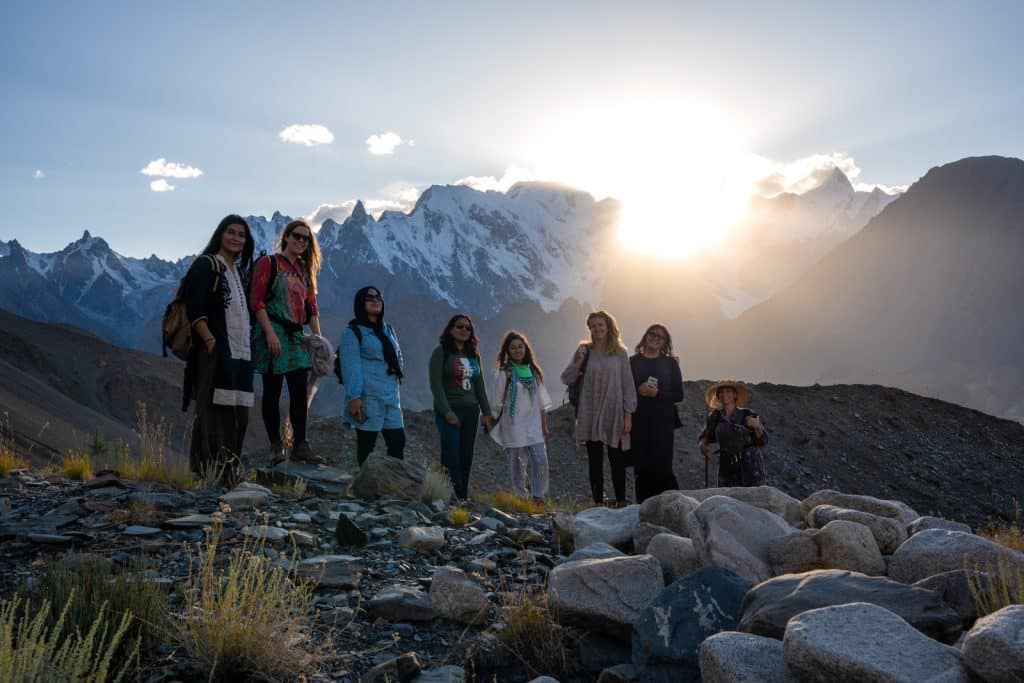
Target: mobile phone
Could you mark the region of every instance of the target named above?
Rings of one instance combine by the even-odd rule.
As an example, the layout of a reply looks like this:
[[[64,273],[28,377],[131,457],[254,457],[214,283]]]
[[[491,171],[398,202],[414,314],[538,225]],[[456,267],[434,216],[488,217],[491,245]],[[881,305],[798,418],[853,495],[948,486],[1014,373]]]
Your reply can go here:
[[[656,387],[658,385],[658,381],[657,377],[651,376],[649,376],[646,381],[646,383],[652,385]]]

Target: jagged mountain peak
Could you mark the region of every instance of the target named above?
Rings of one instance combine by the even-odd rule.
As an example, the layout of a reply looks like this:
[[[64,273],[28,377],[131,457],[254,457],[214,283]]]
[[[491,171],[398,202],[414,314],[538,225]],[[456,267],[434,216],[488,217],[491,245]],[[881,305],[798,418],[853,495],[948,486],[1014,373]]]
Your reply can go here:
[[[346,222],[351,221],[354,223],[362,223],[369,217],[362,200],[357,200],[351,214]]]

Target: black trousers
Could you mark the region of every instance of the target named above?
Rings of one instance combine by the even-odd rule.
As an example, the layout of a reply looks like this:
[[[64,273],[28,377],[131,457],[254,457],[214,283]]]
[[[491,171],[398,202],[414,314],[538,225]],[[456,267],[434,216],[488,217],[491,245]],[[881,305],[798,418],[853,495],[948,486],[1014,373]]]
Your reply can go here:
[[[299,443],[306,440],[307,422],[307,395],[308,369],[297,369],[281,375],[275,374],[262,374],[263,390],[261,408],[262,416],[269,440],[273,443],[282,441],[279,404],[283,381],[287,382],[289,397],[289,415],[292,427],[294,442]]]
[[[604,503],[604,481],[603,466],[605,445],[603,441],[586,441],[586,447],[589,464],[589,476],[594,502],[598,504]],[[607,449],[616,501],[624,501],[626,497],[626,473],[625,460],[622,449],[608,446]]]
[[[404,448],[406,443],[406,436],[403,428],[383,429],[382,432],[387,450],[387,455],[399,459],[403,459]],[[357,445],[357,462],[361,467],[373,450],[378,436],[378,432],[356,429]]]

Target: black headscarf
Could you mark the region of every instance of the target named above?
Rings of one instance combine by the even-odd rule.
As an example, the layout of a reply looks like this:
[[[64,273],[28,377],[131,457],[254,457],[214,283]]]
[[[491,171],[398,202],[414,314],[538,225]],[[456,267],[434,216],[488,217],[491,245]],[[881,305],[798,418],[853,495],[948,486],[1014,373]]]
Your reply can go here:
[[[381,290],[374,286],[366,286],[356,292],[353,305],[354,317],[348,325],[356,324],[371,328],[381,343],[384,357],[388,367],[387,374],[396,376],[400,380],[404,377],[400,366],[397,353],[391,340],[385,332],[384,319],[384,303],[381,299],[381,312],[375,324],[368,318],[365,305],[367,293],[371,290],[375,290],[380,294]]]

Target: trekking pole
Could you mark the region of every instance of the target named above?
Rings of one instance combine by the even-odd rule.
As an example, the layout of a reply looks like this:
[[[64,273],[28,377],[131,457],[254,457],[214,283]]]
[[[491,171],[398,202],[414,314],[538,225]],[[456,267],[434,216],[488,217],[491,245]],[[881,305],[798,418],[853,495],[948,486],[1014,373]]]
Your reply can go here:
[[[704,456],[705,467],[704,468],[704,489],[708,488],[709,480],[709,471],[708,456]]]

